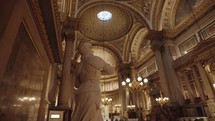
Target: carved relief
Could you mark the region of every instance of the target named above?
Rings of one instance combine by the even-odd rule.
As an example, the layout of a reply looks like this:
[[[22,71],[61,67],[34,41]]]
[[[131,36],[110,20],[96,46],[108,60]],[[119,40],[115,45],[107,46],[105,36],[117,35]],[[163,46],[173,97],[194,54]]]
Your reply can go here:
[[[169,29],[170,23],[170,18],[172,17],[168,17],[172,14],[170,14],[173,6],[174,4],[174,0],[166,0],[165,3],[163,10],[163,17],[162,15],[163,27],[165,29]]]
[[[142,5],[141,10],[143,11],[144,15],[146,15],[148,19],[149,19],[151,7],[152,2],[150,1],[152,0],[146,0],[142,2]]]
[[[55,18],[54,16],[56,23],[56,29],[59,34],[61,30],[61,21],[59,9],[63,9],[61,8],[59,8],[59,4],[57,0],[53,0],[53,10],[54,14]]]
[[[166,31],[167,36],[169,37],[173,37],[175,36],[184,30],[190,26],[188,25],[190,25],[195,22],[195,19],[193,15],[192,17],[192,15],[187,18],[183,20],[184,21],[179,24],[174,28],[170,30]],[[197,10],[196,8],[193,12],[194,15],[195,15],[196,19],[200,19],[198,18],[202,16],[201,15],[207,12],[209,8],[213,7],[213,6],[215,2],[212,0],[207,0],[203,1],[201,5],[200,4]]]
[[[197,44],[198,43],[197,40],[196,36],[193,36],[191,37],[183,42],[183,43],[180,44],[179,47],[181,54],[182,55],[183,55],[191,51]]]
[[[139,52],[142,47],[141,45],[143,44],[141,44],[143,41],[143,39],[147,32],[147,31],[144,27],[143,29],[139,30],[135,36],[132,43],[131,48],[132,48],[131,52],[132,56],[133,59],[138,60],[140,55],[139,56]]]
[[[211,23],[211,24],[201,31],[201,36],[205,39],[209,38],[215,35],[215,22]]]
[[[149,21],[150,15],[150,13],[153,0],[136,0],[136,1],[129,3],[132,5],[136,8],[143,12],[143,13]]]
[[[63,23],[62,32],[62,37],[66,39],[67,40],[74,41],[75,39],[75,31],[79,29],[78,28],[79,23],[78,19],[71,18],[67,18],[65,22]]]

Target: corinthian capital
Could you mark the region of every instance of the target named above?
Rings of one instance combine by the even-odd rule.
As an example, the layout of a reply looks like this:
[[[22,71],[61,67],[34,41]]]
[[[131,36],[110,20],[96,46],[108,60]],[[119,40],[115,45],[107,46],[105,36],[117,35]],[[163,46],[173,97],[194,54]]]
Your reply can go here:
[[[165,32],[164,31],[150,30],[149,31],[146,36],[146,39],[153,41],[154,40],[163,40],[165,38],[165,34],[164,36]]]
[[[160,50],[162,45],[163,45],[165,37],[165,32],[164,31],[150,30],[149,31],[146,36],[146,40],[147,39],[151,41],[151,49],[154,51]]]
[[[62,30],[61,35],[62,33],[62,37],[64,40],[64,37],[66,41],[74,41],[75,39],[75,31],[78,30],[79,22],[79,20],[75,18],[68,17],[63,23]]]

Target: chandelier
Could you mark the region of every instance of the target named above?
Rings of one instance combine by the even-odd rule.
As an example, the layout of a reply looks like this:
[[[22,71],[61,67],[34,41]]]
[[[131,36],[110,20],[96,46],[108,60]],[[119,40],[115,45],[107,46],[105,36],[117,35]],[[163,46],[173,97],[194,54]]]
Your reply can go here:
[[[130,91],[136,92],[143,91],[146,87],[147,85],[146,84],[148,83],[148,79],[144,78],[146,79],[142,79],[142,77],[138,76],[137,78],[136,76],[136,72],[133,66],[131,72],[132,81],[131,79],[127,77],[125,81],[122,81],[122,85],[127,87]]]
[[[168,102],[169,102],[169,98],[167,97],[163,97],[161,90],[160,92],[160,97],[156,98],[156,102],[160,104],[162,106]]]
[[[101,103],[106,106],[107,105],[108,105],[112,102],[112,98],[109,98],[105,96],[102,98],[101,99],[102,102]]]

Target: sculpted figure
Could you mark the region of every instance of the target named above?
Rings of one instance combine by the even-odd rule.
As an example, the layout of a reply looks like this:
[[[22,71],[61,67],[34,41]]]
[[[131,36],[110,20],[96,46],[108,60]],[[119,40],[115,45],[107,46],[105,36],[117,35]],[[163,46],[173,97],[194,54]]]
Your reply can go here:
[[[76,70],[75,69],[76,75],[76,79],[75,84],[77,88],[77,90],[75,96],[75,108],[74,112],[72,116],[72,121],[103,121],[102,114],[100,109],[101,93],[99,84],[100,76],[103,75],[110,74],[114,73],[114,68],[108,64],[102,59],[100,57],[96,56],[93,55],[92,47],[91,43],[87,42],[81,43],[78,49],[78,50],[81,55],[81,61]]]

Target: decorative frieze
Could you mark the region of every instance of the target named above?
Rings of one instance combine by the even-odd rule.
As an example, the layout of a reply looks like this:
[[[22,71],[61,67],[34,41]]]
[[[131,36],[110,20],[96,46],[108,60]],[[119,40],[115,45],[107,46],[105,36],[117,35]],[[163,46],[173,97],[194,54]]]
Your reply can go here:
[[[53,52],[49,41],[48,38],[46,27],[44,21],[44,19],[42,15],[40,7],[39,2],[38,0],[29,0],[29,5],[32,11],[32,15],[33,15],[35,22],[37,26],[42,39],[41,39],[45,48],[46,51],[49,59],[52,64],[54,61]]]

